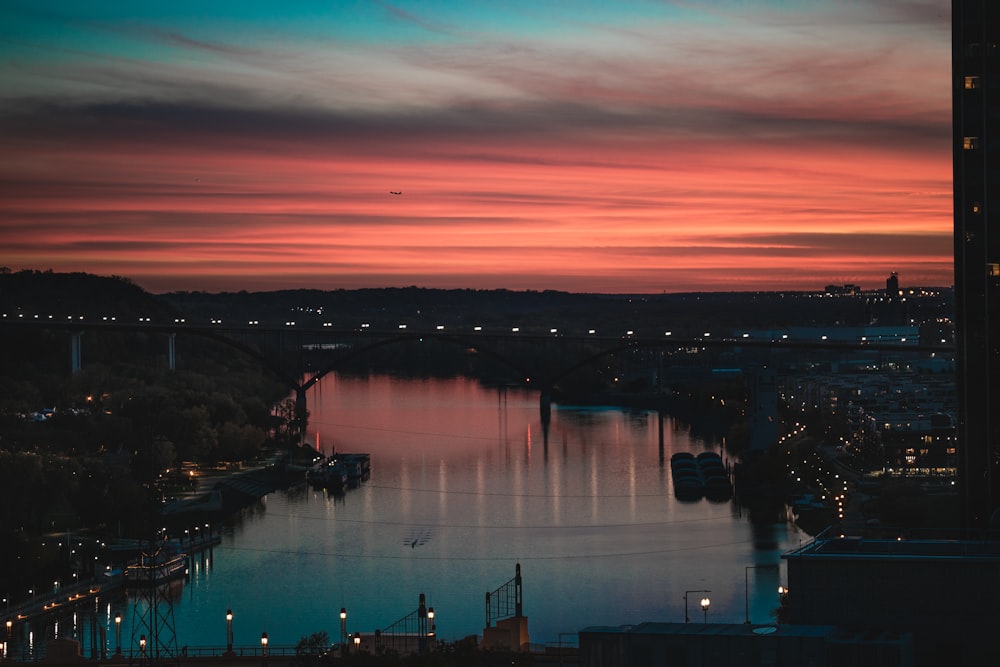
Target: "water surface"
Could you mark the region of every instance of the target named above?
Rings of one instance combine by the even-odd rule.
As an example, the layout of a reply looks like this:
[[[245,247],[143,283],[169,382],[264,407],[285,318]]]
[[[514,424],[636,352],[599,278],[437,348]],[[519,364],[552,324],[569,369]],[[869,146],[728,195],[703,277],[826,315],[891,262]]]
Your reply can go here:
[[[517,562],[523,571],[524,609],[533,643],[554,642],[587,626],[632,624],[648,621],[684,621],[684,592],[706,589],[711,593],[691,593],[689,615],[694,623],[705,620],[697,600],[709,596],[708,621],[742,623],[748,613],[757,624],[772,621],[784,569],[746,569],[753,565],[779,565],[780,555],[805,537],[790,523],[753,525],[734,502],[680,502],[673,497],[668,460],[675,451],[719,450],[719,444],[693,437],[683,424],[652,411],[554,406],[547,440],[543,435],[536,393],[486,388],[469,379],[401,379],[383,375],[359,378],[330,375],[310,394],[310,442],[323,452],[368,452],[372,459],[372,476],[358,487],[338,496],[303,485],[268,496],[223,528],[223,542],[208,558],[198,559],[173,608],[178,646],[217,646],[225,644],[225,611],[232,608],[235,645],[258,646],[261,633],[267,631],[271,646],[293,645],[304,635],[325,630],[335,642],[340,636],[339,609],[348,609],[347,632],[368,632],[387,626],[416,609],[420,592],[435,609],[437,633],[448,640],[483,633],[486,594],[513,578]],[[113,603],[99,609],[113,645]],[[130,636],[130,610],[125,603],[123,635]]]

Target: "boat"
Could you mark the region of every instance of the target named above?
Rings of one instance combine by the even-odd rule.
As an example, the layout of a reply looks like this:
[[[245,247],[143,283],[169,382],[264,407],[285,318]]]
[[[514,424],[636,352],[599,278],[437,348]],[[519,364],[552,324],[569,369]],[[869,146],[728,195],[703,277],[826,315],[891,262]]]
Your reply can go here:
[[[335,459],[331,458],[309,469],[306,473],[306,479],[311,485],[333,489],[339,489],[346,485],[348,480],[348,472],[347,467]]]
[[[141,553],[138,558],[127,565],[123,573],[126,585],[157,585],[168,582],[186,574],[188,555],[182,551],[179,540],[166,540],[159,544],[152,553]]]
[[[727,501],[732,497],[733,487],[729,474],[720,455],[714,452],[701,452],[696,456],[688,452],[679,452],[671,455],[671,468],[675,498],[680,500],[691,501],[704,497],[711,501]]]
[[[370,455],[365,453],[346,453],[337,455],[336,460],[343,463],[347,470],[348,478],[352,480],[366,478],[370,473]]]

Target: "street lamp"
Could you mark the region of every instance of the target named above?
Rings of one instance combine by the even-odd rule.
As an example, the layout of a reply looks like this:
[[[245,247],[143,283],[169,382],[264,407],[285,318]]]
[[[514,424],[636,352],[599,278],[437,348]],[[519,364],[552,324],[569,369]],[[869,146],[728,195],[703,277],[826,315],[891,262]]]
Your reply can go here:
[[[116,629],[116,655],[121,655],[121,624],[122,618],[120,613],[116,613],[114,620]]]
[[[144,634],[140,636],[139,646],[140,644],[140,656],[144,659],[145,655],[146,643],[146,637]]]
[[[341,647],[342,653],[346,651],[345,647],[347,640],[346,625],[346,621],[347,615],[346,608],[342,607],[340,611],[341,642]]]
[[[353,637],[353,641],[356,653],[360,651],[361,637],[359,632],[356,632]]]
[[[708,590],[702,589],[700,590],[691,590],[685,591],[683,598],[685,605],[685,623],[689,623],[691,619],[688,614],[688,593],[708,593],[712,591]]]
[[[10,617],[6,621],[7,638],[10,640],[12,635],[12,631],[13,621]]]
[[[710,605],[710,600],[707,596],[701,599],[700,604],[703,611],[704,618],[703,622],[707,624],[707,611]]]
[[[745,623],[750,624],[751,622],[749,614],[749,605],[748,582],[748,573],[750,569],[769,569],[778,570],[779,566],[776,564],[762,564],[760,565],[753,565],[745,566]]]
[[[435,633],[435,626],[434,621],[435,613],[433,607],[429,607],[427,613],[430,629],[428,635],[432,637]]]
[[[267,657],[268,637],[266,632],[262,632],[260,641],[261,643],[262,657]]]
[[[780,623],[787,622],[788,612],[788,604],[789,588],[782,586],[778,586],[779,607],[778,612],[778,622]]]
[[[231,653],[233,645],[233,631],[232,627],[233,613],[231,609],[227,609],[226,615],[227,631],[227,653]]]

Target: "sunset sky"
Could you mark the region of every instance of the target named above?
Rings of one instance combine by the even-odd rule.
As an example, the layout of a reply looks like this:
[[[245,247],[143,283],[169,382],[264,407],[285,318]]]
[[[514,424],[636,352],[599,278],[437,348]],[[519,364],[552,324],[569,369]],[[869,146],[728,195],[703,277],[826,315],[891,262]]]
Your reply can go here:
[[[127,276],[150,291],[423,286],[646,293],[721,290],[817,289],[834,282],[881,288],[890,272],[899,271],[901,286],[953,284],[949,0],[403,0],[238,0],[47,1],[5,0],[0,5],[0,266]]]

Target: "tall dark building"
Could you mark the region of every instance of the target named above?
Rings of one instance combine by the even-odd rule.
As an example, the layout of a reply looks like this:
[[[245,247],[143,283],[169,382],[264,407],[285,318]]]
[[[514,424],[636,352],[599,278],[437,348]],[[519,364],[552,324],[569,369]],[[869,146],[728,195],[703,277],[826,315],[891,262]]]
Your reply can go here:
[[[991,225],[990,214],[1000,214],[1000,3],[996,0],[952,0],[953,93],[954,245],[956,312],[957,378],[959,406],[960,487],[962,527],[976,532],[1000,525],[1000,385],[990,379],[1000,377],[1000,298],[1000,217]],[[991,319],[991,311],[999,316],[996,324]]]
[[[899,296],[899,282],[898,273],[892,272],[886,281],[886,295],[893,297]]]

